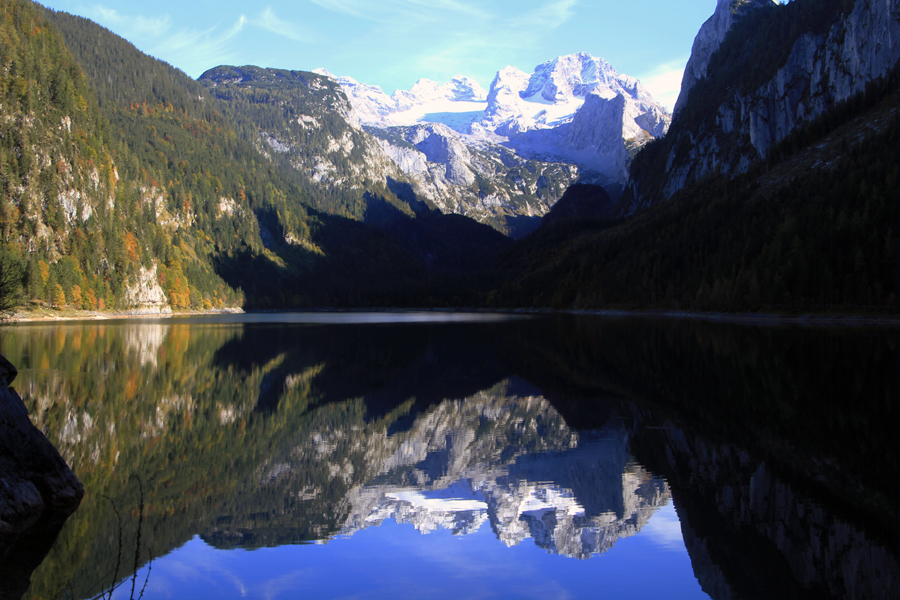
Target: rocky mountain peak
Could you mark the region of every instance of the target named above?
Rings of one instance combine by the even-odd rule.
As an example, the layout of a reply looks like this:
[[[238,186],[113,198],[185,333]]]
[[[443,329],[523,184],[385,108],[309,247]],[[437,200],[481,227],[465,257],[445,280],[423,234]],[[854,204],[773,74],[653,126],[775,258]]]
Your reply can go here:
[[[621,93],[634,99],[647,100],[651,98],[635,78],[621,75],[609,62],[586,53],[579,53],[560,57],[538,65],[530,78],[526,89],[521,92],[522,99],[539,98],[553,103],[569,102],[576,98],[583,98],[592,93],[611,97]]]
[[[724,40],[726,35],[737,20],[751,11],[761,7],[775,5],[774,0],[718,0],[715,12],[702,26],[693,43],[691,56],[685,69],[681,90],[674,110],[676,114],[680,111],[687,99],[689,93],[698,80],[704,77],[711,58],[718,49]]]
[[[475,80],[460,75],[445,84],[422,78],[411,88],[387,96],[381,89],[346,78],[338,79],[363,123],[378,137],[384,150],[415,183],[417,192],[445,210],[494,215],[504,213],[514,202],[529,219],[545,214],[558,198],[553,181],[571,180],[576,171],[589,173],[589,181],[610,187],[611,193],[619,193],[626,180],[632,155],[646,142],[665,133],[671,120],[665,108],[655,102],[636,78],[620,74],[607,60],[583,53],[561,56],[537,66],[531,74],[510,65],[498,71],[487,93]],[[528,176],[518,171],[527,161],[535,161],[543,166],[531,165]]]
[[[455,76],[449,83],[444,86],[447,90],[449,99],[459,101],[484,102],[487,98],[487,92],[473,79],[463,76]]]

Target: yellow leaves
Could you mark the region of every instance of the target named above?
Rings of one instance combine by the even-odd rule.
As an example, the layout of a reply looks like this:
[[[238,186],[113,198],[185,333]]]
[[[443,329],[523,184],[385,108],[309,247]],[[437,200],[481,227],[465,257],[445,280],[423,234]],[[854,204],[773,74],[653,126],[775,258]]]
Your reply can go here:
[[[130,263],[136,266],[140,263],[139,243],[137,239],[131,232],[125,234],[123,241],[125,248],[127,257]]]
[[[38,263],[39,274],[43,284],[46,284],[49,278],[50,268],[48,264],[44,260],[39,260]]]
[[[77,308],[82,307],[82,291],[79,285],[73,285],[70,291],[70,301],[73,306]]]
[[[54,284],[52,291],[52,303],[54,307],[59,308],[66,306],[66,297],[63,289],[60,284]]]
[[[86,310],[96,310],[98,307],[98,300],[95,294],[94,290],[89,288],[83,295],[82,304],[82,308]]]
[[[170,260],[166,268],[160,268],[158,276],[158,281],[165,291],[170,305],[174,308],[188,308],[190,305],[190,287],[186,278],[183,273],[180,261],[174,260]]]
[[[136,370],[129,373],[126,380],[123,392],[125,399],[130,401],[136,397],[140,381],[140,372]]]

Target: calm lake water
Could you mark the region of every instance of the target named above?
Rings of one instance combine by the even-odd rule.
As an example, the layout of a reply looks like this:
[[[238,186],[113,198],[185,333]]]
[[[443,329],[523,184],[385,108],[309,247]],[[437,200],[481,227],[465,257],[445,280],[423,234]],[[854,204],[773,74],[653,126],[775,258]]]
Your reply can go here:
[[[85,500],[57,534],[0,559],[0,575],[15,598],[95,598],[116,583],[115,598],[165,598],[900,598],[900,405],[900,330],[753,326],[655,319],[434,313],[265,315],[15,325],[0,332],[0,350],[20,371],[14,386],[27,404],[32,420],[53,441],[86,488]]]

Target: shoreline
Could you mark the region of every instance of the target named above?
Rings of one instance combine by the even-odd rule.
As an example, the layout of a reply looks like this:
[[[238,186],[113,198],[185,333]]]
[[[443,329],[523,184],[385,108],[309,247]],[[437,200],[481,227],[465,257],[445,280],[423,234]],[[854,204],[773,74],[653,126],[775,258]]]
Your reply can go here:
[[[12,314],[0,323],[5,324],[32,323],[46,323],[70,321],[97,321],[127,319],[164,319],[195,316],[230,314],[246,314],[242,308],[225,308],[200,311],[156,312],[141,311],[140,309],[116,311],[78,311],[72,310],[54,314],[48,311],[42,311],[38,313],[22,312]]]
[[[900,326],[900,316],[878,316],[827,314],[784,315],[775,313],[726,313],[691,311],[614,310],[579,310],[566,312],[578,315],[582,314],[604,316],[635,317],[694,320],[753,325],[772,325],[849,326]]]
[[[567,310],[532,308],[500,309],[468,307],[447,308],[433,307],[400,308],[396,307],[349,308],[325,307],[321,308],[263,310],[246,311],[241,308],[230,308],[199,311],[157,312],[143,312],[139,309],[118,311],[67,311],[58,315],[47,312],[32,314],[28,312],[16,313],[0,323],[4,324],[61,322],[66,321],[96,321],[126,319],[167,319],[183,317],[235,314],[324,313],[400,313],[421,312],[444,313],[476,313],[591,316],[672,319],[755,325],[779,326],[784,325],[849,327],[864,326],[900,326],[900,316],[877,316],[834,314],[814,314],[788,315],[773,313],[735,313],[667,310],[637,310],[591,309]]]

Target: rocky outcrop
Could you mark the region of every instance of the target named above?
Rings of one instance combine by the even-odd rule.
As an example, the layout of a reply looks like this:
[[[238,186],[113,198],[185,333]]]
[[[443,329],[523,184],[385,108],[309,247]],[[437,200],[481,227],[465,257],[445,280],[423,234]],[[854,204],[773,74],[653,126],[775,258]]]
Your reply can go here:
[[[739,18],[755,8],[775,4],[774,0],[718,0],[717,6],[713,16],[704,23],[694,41],[690,58],[685,69],[680,93],[674,109],[674,114],[678,114],[686,101],[690,91],[699,80],[706,76],[708,64],[713,55],[719,48],[733,25]]]
[[[900,0],[857,0],[851,10],[842,14],[837,6],[831,20],[794,38],[784,60],[765,81],[748,92],[742,82],[718,81],[719,87],[726,86],[727,91],[714,108],[693,116],[690,123],[682,122],[690,91],[701,77],[722,77],[722,73],[706,73],[712,56],[722,43],[727,32],[735,29],[736,18],[751,9],[774,5],[767,0],[740,3],[720,0],[716,13],[704,26],[695,43],[696,57],[692,56],[677,107],[677,114],[665,155],[646,162],[647,170],[633,173],[629,184],[634,191],[635,202],[626,211],[633,212],[659,199],[668,199],[680,190],[713,174],[735,175],[766,159],[774,146],[836,105],[864,91],[871,81],[890,75],[900,60]],[[810,4],[773,7],[771,21],[789,17],[786,11],[802,11]],[[658,189],[648,190],[643,186],[646,179],[658,179],[658,171],[665,171]],[[752,55],[742,59],[753,62]],[[752,54],[747,46],[742,52]]]
[[[78,506],[84,494],[82,486],[53,446],[46,438],[29,420],[27,411],[20,397],[9,385],[17,374],[16,369],[0,355],[0,538],[22,532],[42,520],[58,520],[67,516]]]
[[[503,225],[504,218],[533,217],[535,221],[548,212],[567,187],[579,177],[579,170],[572,165],[524,159],[512,151],[495,145],[476,143],[445,125],[437,123],[424,123],[412,126],[370,129],[378,138],[384,151],[410,180],[417,195],[428,200],[442,212],[462,214],[491,225],[506,233],[512,233]]]
[[[126,305],[130,308],[129,312],[136,314],[156,315],[161,314],[171,314],[172,310],[168,303],[168,299],[159,283],[157,275],[157,265],[153,264],[152,268],[141,267],[134,282],[126,288]]]
[[[410,141],[423,153],[427,161],[446,165],[445,178],[448,183],[459,186],[469,186],[475,182],[475,175],[467,165],[471,160],[467,148],[446,126],[435,124],[419,127]]]

